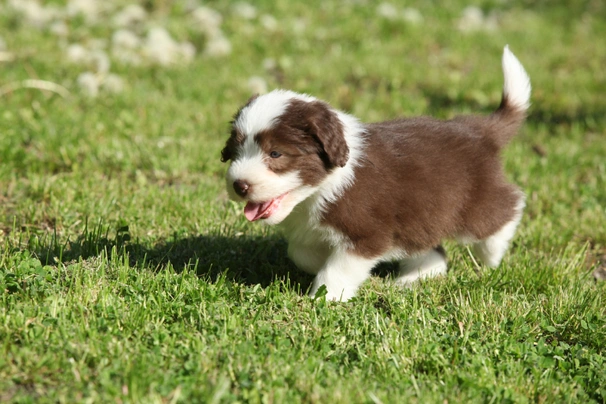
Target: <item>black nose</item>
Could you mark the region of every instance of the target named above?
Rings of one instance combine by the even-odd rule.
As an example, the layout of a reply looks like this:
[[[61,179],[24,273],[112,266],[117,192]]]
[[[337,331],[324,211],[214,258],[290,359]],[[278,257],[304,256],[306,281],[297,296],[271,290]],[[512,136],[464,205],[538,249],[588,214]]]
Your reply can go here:
[[[250,188],[250,186],[247,182],[239,180],[238,180],[233,183],[233,185],[234,189],[237,194],[242,197],[246,196]]]

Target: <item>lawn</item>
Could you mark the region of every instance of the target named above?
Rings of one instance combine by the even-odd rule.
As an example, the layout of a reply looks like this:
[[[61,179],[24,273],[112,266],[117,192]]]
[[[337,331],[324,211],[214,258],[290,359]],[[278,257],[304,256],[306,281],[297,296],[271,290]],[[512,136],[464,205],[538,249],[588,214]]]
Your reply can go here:
[[[594,278],[606,265],[606,5],[601,1],[453,1],[442,7],[431,2],[307,1],[210,2],[155,0],[68,1],[0,0],[0,402],[262,403],[606,402],[606,283]],[[478,267],[467,249],[448,242],[450,274],[403,291],[389,281],[395,265],[384,263],[352,302],[338,303],[305,296],[312,278],[298,271],[286,256],[286,243],[274,229],[245,221],[241,205],[227,199],[220,156],[232,116],[251,94],[281,87],[314,95],[368,122],[424,114],[447,118],[463,113],[490,113],[500,102],[502,83],[500,56],[507,43],[529,72],[533,86],[532,105],[527,123],[502,155],[509,177],[527,193],[527,207],[513,245],[498,269]]]

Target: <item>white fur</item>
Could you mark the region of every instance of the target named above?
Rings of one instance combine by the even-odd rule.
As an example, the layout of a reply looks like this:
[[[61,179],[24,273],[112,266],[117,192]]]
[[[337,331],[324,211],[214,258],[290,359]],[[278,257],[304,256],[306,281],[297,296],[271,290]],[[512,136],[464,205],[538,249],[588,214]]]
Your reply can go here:
[[[326,286],[327,293],[326,298],[330,300],[339,300],[346,301],[354,297],[361,284],[370,277],[371,271],[378,261],[377,259],[369,259],[358,256],[342,248],[336,248],[331,252],[322,268],[317,274],[313,282],[310,293],[313,297],[322,285]]]
[[[525,206],[525,199],[522,194],[515,209],[515,214],[512,220],[504,225],[499,231],[483,240],[473,244],[473,250],[475,255],[485,264],[490,267],[494,267],[498,266],[509,246],[510,241],[513,237],[516,229],[522,217],[523,210]]]
[[[288,240],[288,255],[301,270],[316,275],[310,295],[315,294],[320,286],[325,284],[327,288],[327,298],[331,300],[348,300],[354,296],[359,287],[368,277],[377,260],[368,260],[347,252],[353,249],[353,245],[347,237],[331,227],[320,224],[321,213],[327,203],[337,199],[353,181],[353,169],[358,160],[351,158],[345,167],[336,169],[317,187],[301,186],[299,181],[285,180],[283,186],[292,188],[289,194],[282,202],[279,210],[263,222],[270,225],[280,223],[280,228]],[[258,158],[256,153],[249,158],[241,156],[232,163],[227,176],[228,190],[236,178],[243,179],[252,185],[251,189],[260,188],[259,184],[268,181],[272,183],[276,175],[267,169],[265,165]],[[282,194],[282,187],[277,187],[267,199],[271,199]],[[355,146],[350,152],[350,156],[357,157],[361,153]],[[234,192],[230,191],[231,196],[238,199]],[[268,190],[276,184],[262,188]],[[349,138],[355,138],[355,134],[350,133]],[[352,144],[357,143],[353,139]]]
[[[277,118],[283,114],[291,99],[297,99],[309,102],[316,100],[315,98],[307,95],[297,93],[287,90],[275,90],[270,93],[255,99],[248,105],[243,108],[234,124],[234,125],[241,133],[250,138],[254,137],[258,133],[272,128],[275,123]]]
[[[529,77],[522,65],[509,49],[509,47],[505,45],[502,61],[502,65],[504,76],[504,82],[503,93],[514,108],[524,111],[528,109],[530,105],[531,86]]]
[[[227,189],[233,199],[240,200],[233,190],[233,184],[237,179],[251,184],[251,193],[247,195],[247,199],[256,202],[265,202],[289,192],[282,201],[279,208],[271,217],[264,219],[263,223],[271,225],[280,223],[289,216],[294,207],[309,199],[304,215],[310,219],[310,223],[302,225],[314,227],[319,221],[326,205],[338,199],[353,182],[355,168],[361,155],[364,142],[364,127],[355,117],[335,110],[344,128],[344,137],[349,149],[349,158],[345,166],[336,168],[316,187],[303,186],[297,173],[277,175],[269,170],[264,162],[267,158],[253,137],[260,132],[271,129],[293,99],[309,102],[317,101],[316,98],[286,90],[274,90],[266,95],[256,98],[241,111],[234,125],[245,137],[237,158],[232,162],[226,176]],[[336,236],[341,241],[343,236]]]
[[[226,179],[228,192],[233,199],[240,199],[234,192],[232,183],[237,180],[244,181],[251,185],[251,191],[246,198],[254,202],[263,202],[268,201],[296,188],[300,187],[302,183],[297,172],[292,172],[280,175],[270,171],[264,161],[266,158],[261,149],[252,138],[246,139],[239,154],[239,157],[232,162],[227,172]]]
[[[247,136],[239,155],[228,171],[227,179],[228,190],[236,179],[244,180],[251,184],[252,194],[247,195],[247,199],[262,201],[272,199],[289,190],[289,193],[275,213],[263,222],[267,224],[279,224],[289,242],[288,255],[299,268],[309,273],[317,275],[312,290],[313,295],[322,284],[326,284],[328,292],[327,298],[334,300],[347,300],[354,296],[361,283],[368,278],[376,260],[368,260],[346,252],[353,249],[353,245],[347,237],[331,227],[321,225],[320,221],[325,208],[328,204],[337,200],[354,181],[354,169],[359,163],[364,147],[365,131],[363,126],[356,117],[334,110],[344,127],[344,137],[349,149],[349,157],[344,167],[337,167],[316,187],[303,186],[298,179],[289,178],[281,179],[275,185],[259,186],[263,183],[275,181],[274,174],[269,171],[263,162],[262,150],[257,146],[253,147],[249,144],[254,142],[254,135],[260,131],[270,129],[292,99],[312,102],[315,98],[287,91],[277,90],[255,100],[242,110],[235,125],[239,131]],[[273,194],[267,190],[274,186]]]
[[[427,252],[413,257],[402,259],[400,262],[400,271],[398,276],[396,279],[396,284],[407,287],[409,287],[416,281],[420,279],[428,278],[446,274],[447,270],[447,264],[444,256],[434,249]]]
[[[282,223],[300,203],[301,201],[305,200],[308,196],[314,192],[314,188],[307,186],[299,186],[299,187],[292,189],[282,201],[278,210],[272,214],[272,216],[264,220],[263,222],[268,225],[274,225]]]
[[[299,204],[293,211],[280,225],[282,231],[288,241],[288,255],[298,267],[310,274],[316,274],[324,267],[331,252],[334,248],[353,249],[353,245],[350,240],[346,236],[330,226],[321,225],[319,219],[310,214],[312,207],[317,205],[317,201],[318,195],[311,197]]]

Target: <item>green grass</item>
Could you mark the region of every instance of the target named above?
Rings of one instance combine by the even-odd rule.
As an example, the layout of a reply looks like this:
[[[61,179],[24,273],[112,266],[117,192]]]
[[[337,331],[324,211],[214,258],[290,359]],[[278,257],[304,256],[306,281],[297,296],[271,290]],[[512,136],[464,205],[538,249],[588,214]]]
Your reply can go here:
[[[75,78],[87,68],[66,62],[61,42],[46,29],[33,28],[0,1],[0,33],[14,59],[0,62],[0,87],[30,79],[44,79],[67,87],[70,97],[33,89],[15,89],[0,96],[0,402],[344,402],[606,402],[606,284],[595,281],[591,274],[606,258],[606,6],[599,1],[486,1],[474,3],[498,18],[495,31],[459,32],[457,22],[467,2],[457,1],[439,7],[428,2],[394,4],[395,8],[415,7],[425,19],[419,25],[378,17],[373,2],[298,1],[255,2],[258,15],[271,14],[279,22],[276,31],[264,29],[260,17],[248,21],[237,15],[229,2],[208,3],[223,15],[222,30],[233,46],[231,55],[217,59],[200,53],[190,65],[132,67],[113,62],[110,70],[125,79],[125,91],[91,98],[79,91]],[[247,82],[252,75],[264,78],[270,88],[281,87],[312,94],[367,121],[422,114],[447,118],[459,113],[488,113],[499,104],[502,81],[499,56],[507,43],[528,70],[534,87],[529,121],[503,155],[508,174],[526,192],[528,205],[513,246],[498,270],[478,269],[465,248],[447,244],[451,269],[447,277],[424,282],[411,290],[400,290],[389,283],[390,263],[381,266],[352,302],[336,303],[304,296],[312,278],[299,272],[286,256],[286,244],[273,229],[245,222],[241,206],[227,200],[219,158],[231,116],[250,95]],[[167,27],[176,39],[192,41],[201,50],[208,38],[198,32],[181,1],[145,1],[152,23]],[[112,38],[111,24],[70,18],[68,43]],[[273,69],[263,67],[269,57],[276,62]]]

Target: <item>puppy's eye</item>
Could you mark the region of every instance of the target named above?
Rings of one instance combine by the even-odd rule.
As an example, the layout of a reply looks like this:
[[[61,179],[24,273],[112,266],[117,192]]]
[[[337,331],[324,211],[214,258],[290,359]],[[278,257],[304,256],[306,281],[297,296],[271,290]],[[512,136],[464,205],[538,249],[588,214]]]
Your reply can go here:
[[[269,155],[270,157],[276,159],[274,158],[278,158],[283,155],[280,152],[276,151],[271,151]]]

